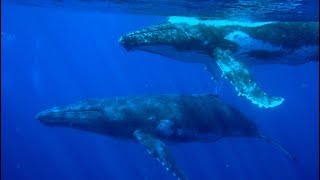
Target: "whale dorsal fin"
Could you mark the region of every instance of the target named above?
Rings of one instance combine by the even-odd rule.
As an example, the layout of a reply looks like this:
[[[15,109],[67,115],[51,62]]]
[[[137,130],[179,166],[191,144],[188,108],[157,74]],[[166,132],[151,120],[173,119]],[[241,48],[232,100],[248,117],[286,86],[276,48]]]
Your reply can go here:
[[[238,92],[238,96],[244,96],[254,104],[258,105],[260,107],[268,108],[272,108],[282,104],[285,98],[272,96],[266,93],[260,89],[248,70],[244,64],[234,59],[231,54],[230,50],[221,50],[220,48],[216,48],[213,53],[214,58],[215,58],[218,65],[222,72],[222,76],[231,82],[231,83],[235,88]]]
[[[143,130],[135,130],[134,135],[139,141],[142,144],[147,148],[148,153],[154,157],[160,162],[161,162],[164,167],[175,176],[180,180],[185,180],[186,178],[182,172],[177,168],[175,162],[171,156],[170,152],[165,144],[160,140],[154,137],[147,133],[143,132]]]

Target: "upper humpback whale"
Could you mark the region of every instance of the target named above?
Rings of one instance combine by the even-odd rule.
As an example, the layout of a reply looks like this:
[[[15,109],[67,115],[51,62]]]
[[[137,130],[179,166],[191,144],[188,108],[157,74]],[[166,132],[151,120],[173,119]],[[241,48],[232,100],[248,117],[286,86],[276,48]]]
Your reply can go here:
[[[61,126],[79,129],[113,137],[125,139],[135,139],[145,146],[150,155],[156,158],[169,171],[179,179],[186,179],[185,175],[182,173],[176,165],[165,142],[181,143],[188,142],[213,142],[223,138],[235,138],[239,137],[258,138],[262,139],[273,144],[286,154],[290,158],[295,158],[278,143],[261,134],[255,123],[249,119],[238,110],[224,103],[218,99],[216,95],[208,94],[201,94],[197,95],[157,95],[151,96],[121,97],[105,99],[96,99],[79,102],[74,104],[62,107],[55,107],[41,112],[35,117],[43,123],[50,126]]]
[[[121,37],[119,41],[122,46],[128,50],[141,50],[161,55],[185,62],[206,64],[207,70],[214,74],[217,66],[221,69],[223,77],[229,80],[241,96],[245,96],[249,100],[260,107],[270,108],[280,105],[284,99],[280,97],[271,96],[260,89],[248,70],[245,64],[284,64],[295,65],[312,61],[319,61],[319,52],[318,48],[319,36],[319,22],[242,22],[222,20],[200,20],[196,18],[176,17],[170,17],[168,22],[150,26],[127,34]]]

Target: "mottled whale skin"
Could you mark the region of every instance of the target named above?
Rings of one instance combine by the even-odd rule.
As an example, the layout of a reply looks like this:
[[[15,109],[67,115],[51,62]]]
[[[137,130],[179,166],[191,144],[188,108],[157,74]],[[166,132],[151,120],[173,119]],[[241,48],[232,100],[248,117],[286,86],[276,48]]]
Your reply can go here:
[[[239,96],[243,96],[260,108],[271,108],[276,107],[283,103],[284,98],[270,95],[262,90],[251,74],[246,65],[269,64],[279,64],[296,65],[312,61],[319,61],[319,34],[319,22],[244,22],[221,20],[200,20],[196,18],[174,17],[170,17],[168,22],[150,26],[127,34],[120,38],[119,43],[128,50],[141,50],[161,55],[184,62],[204,64],[209,72],[216,78],[220,74],[234,86]]]
[[[187,179],[177,167],[165,143],[166,142],[180,143],[193,142],[212,142],[225,137],[241,137],[260,138],[275,145],[291,158],[293,157],[289,152],[282,148],[279,144],[260,134],[256,124],[238,110],[224,103],[218,99],[216,95],[208,94],[200,94],[198,95],[165,95],[126,97],[121,97],[105,99],[96,99],[83,101],[70,105],[62,107],[55,107],[41,112],[35,117],[47,126],[59,126],[73,128],[122,139],[128,139],[137,140],[146,147],[150,155],[151,155],[161,162],[164,167],[179,179]]]
[[[206,64],[212,62],[214,57],[214,49],[218,47],[223,50],[230,50],[235,58],[240,60],[248,64],[282,64],[295,65],[312,61],[319,61],[319,22],[252,22],[254,23],[222,20],[198,20],[194,18],[171,17],[168,22],[150,26],[127,34],[121,37],[119,43],[128,50],[142,50],[161,55],[182,61],[196,63],[202,63]]]

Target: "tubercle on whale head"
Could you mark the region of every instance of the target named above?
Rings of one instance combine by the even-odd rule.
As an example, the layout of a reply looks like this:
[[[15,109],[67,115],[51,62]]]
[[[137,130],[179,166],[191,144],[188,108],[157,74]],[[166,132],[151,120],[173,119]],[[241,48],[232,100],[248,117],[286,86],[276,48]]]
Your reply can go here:
[[[195,36],[199,34],[196,29],[192,29],[186,24],[161,23],[161,24],[151,26],[134,31],[124,35],[118,40],[119,44],[123,46],[128,51],[141,48],[142,49],[145,47],[156,45],[160,46],[161,45],[165,45],[173,47],[182,45],[184,46],[189,44],[195,40]]]

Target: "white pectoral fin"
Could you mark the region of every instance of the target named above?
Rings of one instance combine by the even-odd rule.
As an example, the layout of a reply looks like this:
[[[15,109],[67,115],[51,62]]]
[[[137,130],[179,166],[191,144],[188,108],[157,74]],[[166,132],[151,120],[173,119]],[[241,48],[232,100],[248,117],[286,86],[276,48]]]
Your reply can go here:
[[[166,146],[162,141],[141,130],[135,130],[134,135],[138,141],[146,147],[149,154],[156,158],[165,168],[180,180],[185,180],[186,178],[182,172],[177,168],[175,162],[171,156],[169,149]]]
[[[221,50],[220,48],[216,48],[214,52],[214,56],[218,65],[222,72],[222,76],[231,82],[231,83],[235,88],[238,92],[238,96],[244,96],[254,104],[259,105],[257,106],[267,108],[271,108],[281,105],[285,98],[272,96],[266,93],[260,89],[248,70],[245,65],[240,62],[235,60],[232,56],[230,50]]]

